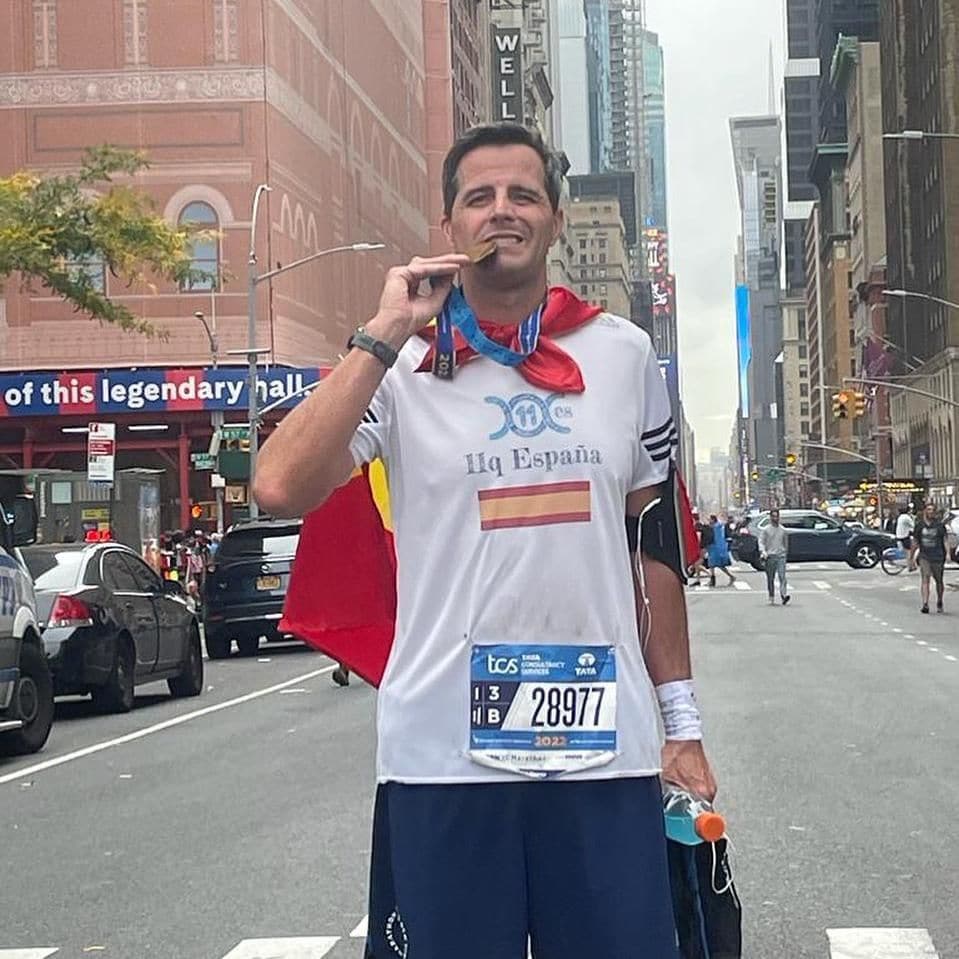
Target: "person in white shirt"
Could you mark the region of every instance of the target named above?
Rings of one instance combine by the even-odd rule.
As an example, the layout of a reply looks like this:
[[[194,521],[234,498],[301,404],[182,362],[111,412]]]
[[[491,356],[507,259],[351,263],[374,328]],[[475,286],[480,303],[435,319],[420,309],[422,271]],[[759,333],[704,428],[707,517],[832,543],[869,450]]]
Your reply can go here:
[[[677,957],[667,872],[659,774],[708,800],[717,789],[701,744],[701,724],[693,692],[681,581],[659,561],[636,562],[629,539],[669,478],[675,435],[664,385],[648,335],[627,320],[587,307],[566,289],[547,290],[547,252],[562,230],[560,167],[537,133],[513,123],[476,127],[455,142],[444,163],[444,231],[454,251],[494,247],[493,255],[452,253],[414,260],[388,272],[377,312],[351,340],[351,350],[308,399],[287,415],[261,451],[253,494],[274,515],[303,515],[324,501],[359,465],[381,457],[387,465],[398,566],[398,607],[395,637],[378,698],[377,797],[374,822],[367,959],[409,954],[421,959],[520,959],[530,938],[533,957],[620,959],[639,950],[658,959]]]
[[[915,526],[915,522],[913,517],[907,507],[902,507],[898,518],[896,524],[895,536],[902,548],[908,551],[912,549],[912,538]]]
[[[788,533],[780,523],[780,511],[774,508],[770,511],[769,522],[760,532],[759,541],[760,556],[764,558],[769,601],[770,605],[775,605],[775,594],[776,578],[778,577],[781,600],[783,605],[788,605],[791,598],[788,591],[786,568],[788,552]]]

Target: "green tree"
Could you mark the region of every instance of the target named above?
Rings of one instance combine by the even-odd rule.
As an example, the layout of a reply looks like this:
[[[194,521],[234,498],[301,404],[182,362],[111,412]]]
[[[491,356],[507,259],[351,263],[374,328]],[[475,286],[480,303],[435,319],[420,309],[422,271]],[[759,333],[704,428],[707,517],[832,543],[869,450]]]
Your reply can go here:
[[[183,284],[211,279],[209,274],[192,268],[191,245],[202,233],[170,225],[156,212],[149,198],[130,185],[112,183],[114,174],[131,175],[149,166],[144,155],[105,145],[88,151],[77,174],[45,176],[23,170],[0,180],[0,282],[17,271],[28,281],[37,280],[75,306],[76,310],[131,331],[157,336],[156,327],[99,291],[97,281],[83,265],[102,262],[113,275],[130,285],[160,277]]]

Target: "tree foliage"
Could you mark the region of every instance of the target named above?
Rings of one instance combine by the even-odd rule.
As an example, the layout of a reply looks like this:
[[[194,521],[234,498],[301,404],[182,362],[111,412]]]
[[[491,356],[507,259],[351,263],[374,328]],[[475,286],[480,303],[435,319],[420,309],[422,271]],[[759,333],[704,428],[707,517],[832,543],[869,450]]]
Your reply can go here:
[[[160,277],[185,285],[211,279],[209,274],[192,268],[191,243],[206,234],[169,224],[155,210],[149,197],[130,185],[113,183],[115,175],[131,176],[148,166],[145,156],[105,145],[88,151],[77,174],[44,176],[25,170],[0,179],[0,281],[19,272],[27,282],[37,280],[72,304],[76,310],[127,330],[156,335],[154,326],[102,293],[89,265],[102,263],[115,277],[130,286]]]

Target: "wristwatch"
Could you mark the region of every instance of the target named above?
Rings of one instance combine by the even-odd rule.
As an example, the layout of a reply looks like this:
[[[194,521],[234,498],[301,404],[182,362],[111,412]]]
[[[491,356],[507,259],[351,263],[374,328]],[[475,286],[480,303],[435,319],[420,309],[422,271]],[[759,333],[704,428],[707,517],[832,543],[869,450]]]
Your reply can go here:
[[[394,365],[398,357],[397,351],[384,341],[374,338],[365,331],[363,327],[359,327],[349,339],[347,345],[348,349],[357,348],[371,354],[388,368]]]

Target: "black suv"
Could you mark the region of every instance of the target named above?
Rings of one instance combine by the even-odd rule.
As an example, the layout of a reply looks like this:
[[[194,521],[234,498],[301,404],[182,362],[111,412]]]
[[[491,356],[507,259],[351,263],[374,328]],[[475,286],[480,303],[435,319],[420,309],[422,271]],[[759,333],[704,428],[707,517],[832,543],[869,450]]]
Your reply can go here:
[[[895,537],[882,532],[852,527],[823,513],[811,510],[781,509],[780,522],[788,531],[788,563],[842,561],[854,568],[869,569],[877,565],[884,549],[895,545]],[[750,518],[747,526],[741,529],[737,537],[735,552],[738,559],[761,570],[763,564],[759,556],[758,535],[769,522],[769,512]]]
[[[229,657],[234,639],[242,656],[256,655],[261,636],[273,640],[285,638],[277,629],[281,616],[300,533],[301,521],[264,519],[233,526],[225,535],[207,572],[203,589],[203,616],[206,646],[210,660]]]

